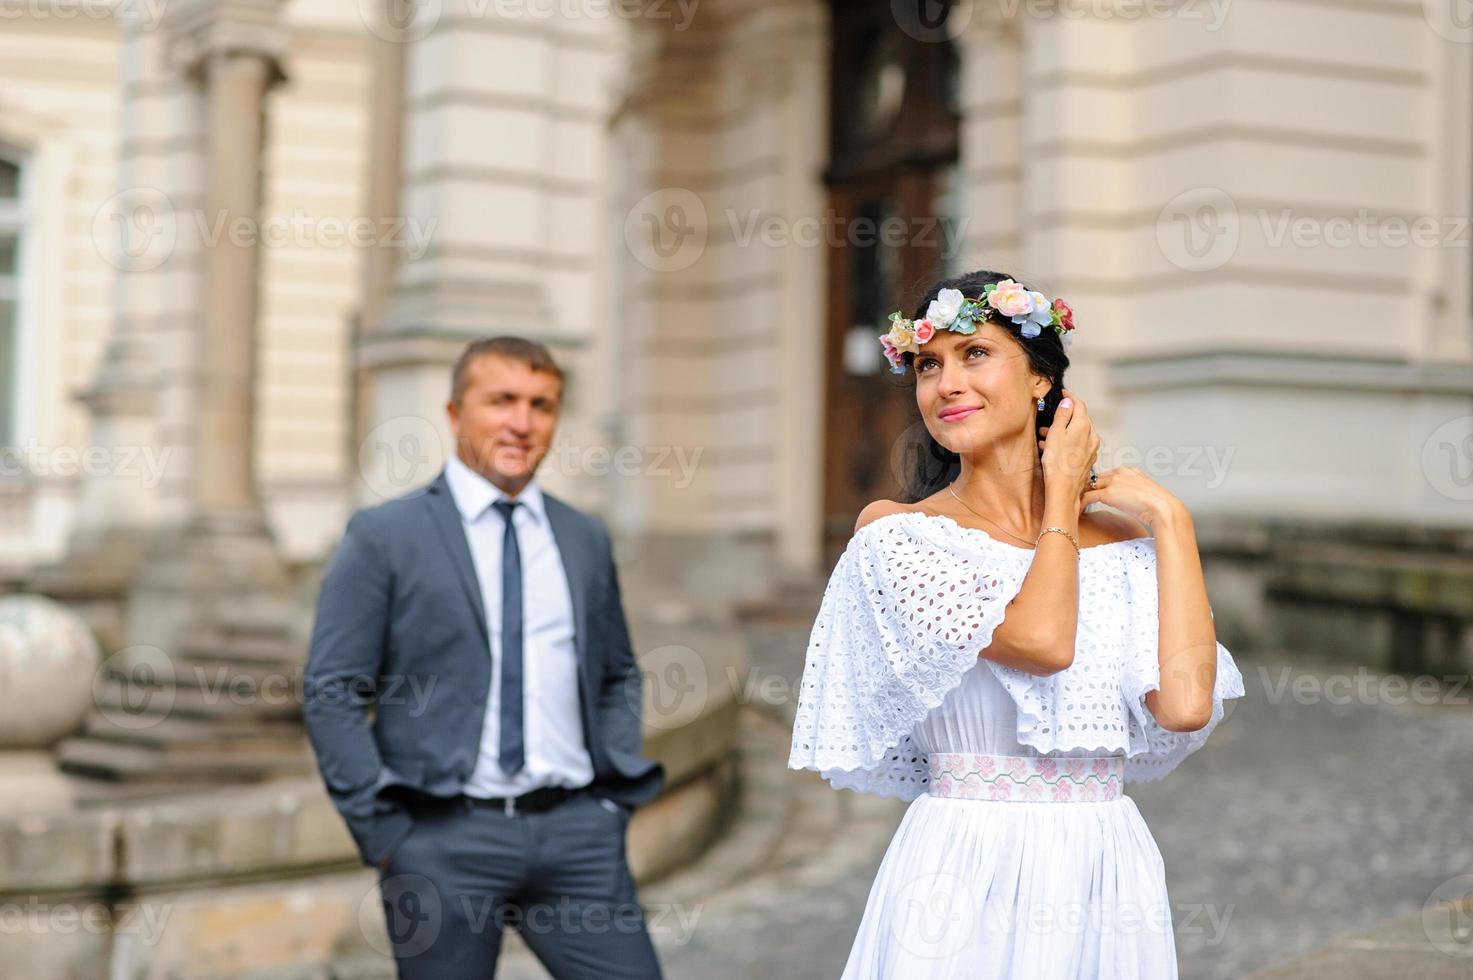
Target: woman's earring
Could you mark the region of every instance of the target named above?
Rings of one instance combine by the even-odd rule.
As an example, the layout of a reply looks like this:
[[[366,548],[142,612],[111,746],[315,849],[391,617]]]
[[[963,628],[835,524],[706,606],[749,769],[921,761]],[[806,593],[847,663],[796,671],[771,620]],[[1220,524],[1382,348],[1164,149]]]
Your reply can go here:
[[[1045,400],[1043,397],[1039,397],[1037,404],[1037,410],[1041,412],[1045,410]]]

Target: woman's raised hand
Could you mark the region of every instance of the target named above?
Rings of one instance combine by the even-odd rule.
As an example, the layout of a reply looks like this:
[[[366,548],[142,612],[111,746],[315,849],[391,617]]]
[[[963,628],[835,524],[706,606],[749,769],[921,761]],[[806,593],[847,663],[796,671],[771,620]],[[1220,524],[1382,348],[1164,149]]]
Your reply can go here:
[[[1088,485],[1090,471],[1096,461],[1101,442],[1087,413],[1086,406],[1076,393],[1064,387],[1064,397],[1056,411],[1051,425],[1039,428],[1046,496],[1060,493],[1068,499],[1080,500]]]

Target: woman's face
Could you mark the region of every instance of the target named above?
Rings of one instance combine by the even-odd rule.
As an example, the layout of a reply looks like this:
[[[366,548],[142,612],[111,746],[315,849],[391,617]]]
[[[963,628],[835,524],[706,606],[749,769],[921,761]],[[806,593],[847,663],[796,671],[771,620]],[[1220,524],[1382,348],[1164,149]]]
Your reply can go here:
[[[952,452],[968,453],[1026,430],[1032,446],[1032,419],[1036,412],[1036,401],[1050,390],[1047,379],[1032,372],[1028,357],[1008,330],[983,320],[973,334],[965,335],[941,329],[915,354],[911,368],[915,371],[917,403],[927,428],[938,443]]]

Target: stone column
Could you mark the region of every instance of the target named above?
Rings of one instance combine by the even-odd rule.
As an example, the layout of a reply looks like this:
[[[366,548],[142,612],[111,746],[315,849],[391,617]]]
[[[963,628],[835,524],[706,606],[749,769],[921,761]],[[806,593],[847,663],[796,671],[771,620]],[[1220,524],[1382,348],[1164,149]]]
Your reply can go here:
[[[606,400],[598,377],[585,377],[580,363],[605,321],[598,301],[599,265],[608,251],[598,209],[607,153],[608,73],[613,67],[610,33],[618,23],[560,12],[544,16],[500,12],[497,6],[453,1],[420,7],[411,23],[385,17],[372,26],[375,35],[404,47],[398,214],[423,230],[428,244],[421,254],[399,254],[393,268],[392,293],[381,300],[372,295],[356,354],[365,379],[365,427],[360,446],[356,502],[365,506],[409,491],[433,477],[453,447],[444,411],[452,363],[469,340],[501,333],[517,333],[548,344],[570,377],[569,394],[558,431],[561,439],[584,447],[607,440],[595,427]],[[599,482],[548,461],[538,475],[546,488],[591,505],[602,488]],[[374,165],[395,164],[392,154]]]
[[[162,33],[130,21],[123,35],[121,57],[121,143],[116,191],[92,220],[93,244],[117,273],[116,304],[110,336],[92,383],[79,397],[91,412],[88,445],[112,451],[116,465],[85,473],[64,559],[36,571],[28,587],[82,607],[106,649],[123,646],[122,606],[130,583],[136,580],[157,529],[182,521],[186,513],[189,454],[179,429],[163,424],[164,417],[191,415],[175,407],[188,402],[192,366],[182,361],[200,316],[196,287],[201,247],[194,222],[180,219],[199,208],[197,173],[201,171],[199,85],[171,69]]]
[[[115,663],[119,675],[100,697],[102,714],[90,722],[85,736],[64,742],[61,758],[67,768],[122,778],[250,778],[304,767],[297,706],[287,695],[302,654],[290,644],[288,578],[264,518],[255,483],[255,402],[260,252],[260,214],[266,93],[278,79],[285,38],[278,19],[282,0],[194,0],[171,7],[163,24],[169,66],[200,88],[203,164],[182,189],[202,188],[197,211],[179,215],[181,223],[228,230],[203,248],[193,281],[201,312],[193,336],[191,468],[187,518],[178,532],[162,536],[127,604],[128,661]],[[114,700],[141,703],[132,669],[145,661],[158,717],[135,711],[119,726]],[[252,745],[248,753],[228,743],[244,738]]]

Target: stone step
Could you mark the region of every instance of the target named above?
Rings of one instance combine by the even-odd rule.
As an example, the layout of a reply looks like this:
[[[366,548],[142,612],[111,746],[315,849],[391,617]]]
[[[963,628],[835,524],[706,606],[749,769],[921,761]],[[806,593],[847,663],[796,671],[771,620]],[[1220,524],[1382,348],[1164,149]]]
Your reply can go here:
[[[266,751],[295,751],[306,737],[302,726],[291,719],[264,721],[258,718],[188,719],[165,714],[146,716],[93,712],[87,717],[82,731],[86,736],[107,741],[155,747],[171,747],[181,752],[218,751],[232,753]]]
[[[147,674],[114,672],[109,679],[118,683],[135,704],[159,697],[167,699],[170,693],[192,692],[199,695],[202,704],[229,702],[246,707],[264,701],[300,703],[301,669],[298,665],[257,662],[241,662],[211,657],[176,657],[164,668]]]
[[[183,658],[204,656],[248,663],[264,662],[300,665],[305,663],[305,653],[289,636],[249,635],[218,637],[197,634],[182,636],[177,643],[177,657]]]
[[[786,753],[787,732],[784,727],[759,711],[743,711],[739,721],[738,781],[739,785],[736,808],[726,833],[708,848],[694,864],[641,890],[646,902],[695,903],[734,886],[767,868],[793,818],[794,803],[791,785],[784,771],[772,762]]]
[[[95,778],[122,781],[168,781],[178,783],[208,783],[247,782],[282,776],[300,776],[315,772],[315,763],[305,743],[293,749],[264,752],[238,752],[207,749],[200,751],[181,751],[178,746],[158,747],[112,741],[85,736],[75,736],[62,741],[58,747],[58,765],[63,772]]]
[[[195,685],[146,687],[107,677],[93,688],[97,708],[103,712],[198,719],[278,719],[301,718],[300,700],[294,688],[290,697],[238,700]]]

